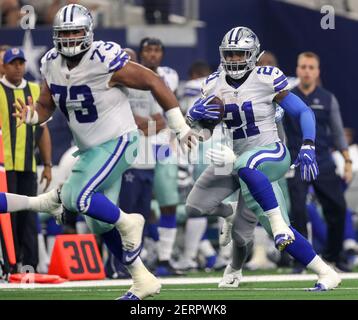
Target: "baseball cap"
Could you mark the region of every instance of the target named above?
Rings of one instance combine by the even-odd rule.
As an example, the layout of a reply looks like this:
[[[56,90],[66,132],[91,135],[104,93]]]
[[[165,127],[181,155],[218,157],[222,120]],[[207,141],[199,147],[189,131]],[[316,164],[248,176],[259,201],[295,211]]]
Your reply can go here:
[[[21,59],[25,61],[26,61],[24,54],[24,52],[20,49],[16,47],[14,47],[7,50],[6,51],[3,57],[3,63],[6,64],[7,64],[16,59]]]

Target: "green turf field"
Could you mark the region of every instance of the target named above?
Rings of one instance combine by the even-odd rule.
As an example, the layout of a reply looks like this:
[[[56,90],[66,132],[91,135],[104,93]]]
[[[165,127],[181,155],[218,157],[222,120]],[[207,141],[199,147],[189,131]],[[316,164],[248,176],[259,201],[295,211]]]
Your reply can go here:
[[[342,286],[334,290],[327,292],[306,292],[305,288],[309,287],[313,283],[309,281],[289,282],[247,283],[243,284],[237,289],[218,289],[216,285],[211,284],[195,285],[164,285],[160,294],[153,298],[149,298],[149,300],[257,300],[261,299],[294,300],[358,300],[358,280],[348,280]],[[95,287],[87,288],[29,289],[0,289],[0,300],[113,300],[121,295],[126,291],[122,288],[104,287],[99,288]]]
[[[344,279],[340,287],[328,292],[309,292],[304,290],[313,285],[314,281],[309,280],[301,281],[273,281],[267,282],[259,281],[245,282],[241,283],[239,288],[235,289],[218,289],[216,283],[200,283],[201,279],[205,279],[205,277],[196,277],[197,284],[180,284],[180,278],[177,284],[164,284],[160,294],[148,300],[258,300],[262,299],[295,300],[358,300],[358,279]],[[122,295],[128,289],[128,285],[114,286],[108,286],[102,285],[94,287],[57,287],[54,285],[50,288],[42,288],[28,289],[16,288],[12,289],[0,287],[0,300],[89,300],[112,300]]]

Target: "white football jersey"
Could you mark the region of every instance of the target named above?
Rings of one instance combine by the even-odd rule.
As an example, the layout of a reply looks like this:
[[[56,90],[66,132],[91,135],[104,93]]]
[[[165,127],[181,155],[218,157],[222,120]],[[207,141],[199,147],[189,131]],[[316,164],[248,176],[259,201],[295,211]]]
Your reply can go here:
[[[151,92],[142,90],[132,89],[128,89],[129,93],[128,97],[131,108],[134,115],[146,118],[150,118],[152,116],[156,114],[161,113],[162,108],[158,105]],[[131,166],[132,168],[141,169],[154,169],[156,161],[155,160],[153,150],[153,146],[150,138],[141,134],[139,141],[139,147],[138,154]],[[155,123],[151,125],[152,129],[155,134]]]
[[[184,86],[182,96],[180,100],[180,106],[183,113],[186,114],[187,110],[192,107],[197,100],[201,97],[201,89],[205,80],[206,80],[206,76],[201,78],[195,79],[187,81]]]
[[[215,72],[207,78],[202,89],[202,97],[206,97],[212,94],[219,98],[225,105],[225,112],[223,120],[227,128],[233,139],[233,148],[235,153],[239,155],[246,151],[258,146],[263,146],[280,141],[277,130],[277,126],[275,122],[275,112],[276,107],[273,103],[274,97],[280,92],[284,90],[289,90],[289,85],[286,77],[281,70],[275,67],[266,66],[264,67],[256,67],[242,84],[236,89],[227,83],[225,71]]]
[[[80,62],[75,68],[69,70],[65,59],[53,48],[44,55],[41,61],[41,72],[49,87],[56,106],[60,108],[68,120],[76,144],[81,151],[116,138],[137,128],[131,110],[124,88],[118,87],[109,87],[108,84],[114,72],[122,68],[129,60],[129,56],[123,51],[119,45],[113,42],[95,41],[89,50],[85,53]]]
[[[168,88],[170,88],[173,93],[177,90],[179,83],[179,78],[177,72],[173,69],[169,67],[158,67],[157,70],[158,75],[161,77],[166,84]],[[169,129],[170,128],[166,128],[162,130],[156,135],[157,136],[152,137],[152,143],[158,145],[168,145],[170,141],[170,137],[171,133]],[[160,113],[164,114],[164,112],[162,108]]]
[[[179,77],[176,71],[169,67],[161,66],[157,68],[157,72],[159,76],[163,79],[167,86],[174,92],[178,89],[179,81]]]

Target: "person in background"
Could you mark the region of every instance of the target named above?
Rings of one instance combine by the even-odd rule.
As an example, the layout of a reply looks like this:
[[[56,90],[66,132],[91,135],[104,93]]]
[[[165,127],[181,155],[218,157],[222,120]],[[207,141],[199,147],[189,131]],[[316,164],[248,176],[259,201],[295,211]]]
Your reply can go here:
[[[3,58],[6,51],[6,50],[10,48],[10,46],[6,45],[1,45],[0,48],[0,76],[1,78],[4,74],[3,59]]]
[[[159,237],[157,243],[158,251],[158,265],[156,269],[156,275],[161,276],[178,275],[178,272],[171,267],[170,261],[176,236],[177,227],[176,224],[176,208],[179,202],[178,181],[178,166],[171,147],[171,136],[166,124],[166,128],[162,130],[156,135],[152,137],[153,146],[155,149],[155,157],[156,161],[154,181],[154,194],[160,208],[160,218],[158,224],[152,223],[149,227],[153,230],[157,229]],[[139,46],[139,59],[141,64],[158,74],[173,93],[177,91],[179,80],[177,72],[173,68],[161,66],[161,63],[164,56],[164,46],[160,39],[147,37],[142,39]]]
[[[26,62],[24,54],[22,50],[18,48],[9,48],[5,53],[3,59],[4,74],[0,81],[0,113],[4,147],[4,161],[7,179],[8,191],[14,193],[30,196],[36,196],[37,192],[37,179],[35,153],[35,142],[38,141],[38,145],[44,169],[41,178],[41,182],[46,180],[45,189],[49,186],[52,178],[51,171],[51,140],[49,131],[46,125],[33,127],[29,125],[23,126],[17,126],[17,120],[11,115],[15,111],[13,104],[16,103],[16,98],[21,98],[30,97],[35,101],[38,97],[40,92],[40,88],[38,84],[30,82],[24,79]],[[24,265],[31,266],[35,271],[38,263],[37,218],[37,212],[20,212],[11,214],[16,256],[19,266]],[[11,271],[16,272],[16,267]]]
[[[302,99],[312,110],[316,118],[316,153],[318,166],[320,173],[317,179],[308,183],[300,180],[300,168],[296,167],[294,177],[287,179],[291,202],[291,209],[290,213],[293,225],[302,235],[307,236],[307,216],[306,201],[309,184],[311,184],[323,209],[323,213],[327,223],[327,241],[323,256],[327,261],[333,264],[339,269],[345,271],[351,271],[342,257],[342,251],[346,206],[340,179],[335,172],[335,165],[331,153],[333,147],[340,151],[344,159],[344,178],[347,184],[352,180],[352,161],[348,152],[348,146],[344,134],[338,101],[333,94],[317,84],[320,74],[320,57],[312,52],[303,52],[298,56],[296,72],[301,83],[291,91]],[[299,124],[291,115],[285,115],[284,124],[287,141],[287,145],[293,159],[297,158],[301,145],[301,133]],[[304,268],[297,264],[294,272],[301,272]]]

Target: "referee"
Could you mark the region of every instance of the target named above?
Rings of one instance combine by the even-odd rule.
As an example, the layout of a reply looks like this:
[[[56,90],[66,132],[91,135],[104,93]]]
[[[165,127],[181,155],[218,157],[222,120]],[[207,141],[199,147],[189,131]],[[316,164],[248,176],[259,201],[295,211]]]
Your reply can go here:
[[[9,48],[5,53],[3,59],[4,74],[0,81],[0,116],[4,148],[4,163],[6,172],[8,189],[9,192],[28,196],[36,196],[37,192],[37,185],[36,162],[34,153],[35,149],[35,142],[37,142],[42,160],[45,168],[42,174],[42,180],[46,180],[46,187],[51,181],[51,142],[49,132],[47,126],[39,127],[34,127],[26,125],[17,126],[17,119],[11,115],[15,112],[14,104],[18,98],[26,101],[25,97],[31,97],[35,102],[38,98],[40,89],[38,84],[26,81],[23,77],[25,73],[25,59],[23,51],[18,48]],[[11,219],[13,231],[16,255],[18,266],[24,265],[31,266],[35,272],[38,262],[37,221],[37,213],[33,212],[20,212],[11,214]],[[10,270],[13,272],[19,272],[15,269]]]
[[[343,271],[351,271],[342,255],[346,207],[341,180],[335,173],[335,166],[332,156],[333,147],[340,151],[345,160],[345,180],[348,184],[352,178],[352,162],[348,153],[348,146],[344,134],[339,105],[334,95],[318,85],[320,70],[320,59],[315,53],[309,52],[299,54],[296,72],[300,81],[298,86],[291,91],[301,98],[307,105],[311,107],[316,119],[316,139],[315,144],[317,161],[319,169],[319,174],[317,180],[311,182],[317,197],[322,207],[324,217],[327,223],[327,243],[322,257]],[[307,220],[306,199],[309,184],[300,180],[300,169],[296,168],[294,177],[287,179],[291,202],[291,210],[290,215],[293,226],[302,234],[307,237]],[[287,146],[290,151],[292,159],[296,158],[301,146],[301,132],[298,122],[289,115],[285,115],[284,124],[287,137]],[[303,267],[297,266],[295,272],[303,271]]]

